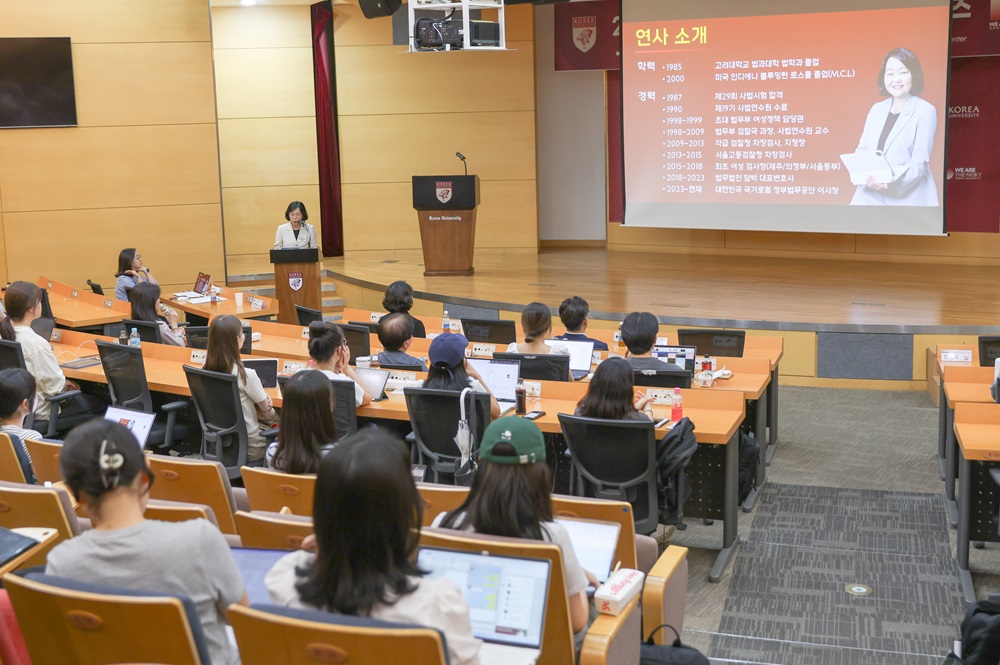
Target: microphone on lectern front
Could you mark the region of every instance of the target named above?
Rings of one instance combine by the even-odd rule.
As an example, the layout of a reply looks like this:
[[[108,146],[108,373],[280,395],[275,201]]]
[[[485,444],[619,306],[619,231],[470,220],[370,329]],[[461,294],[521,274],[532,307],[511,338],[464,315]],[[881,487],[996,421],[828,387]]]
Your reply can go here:
[[[466,158],[461,152],[456,152],[455,154],[463,163],[463,165],[465,169],[465,173],[466,177],[468,175],[468,171],[467,167]]]

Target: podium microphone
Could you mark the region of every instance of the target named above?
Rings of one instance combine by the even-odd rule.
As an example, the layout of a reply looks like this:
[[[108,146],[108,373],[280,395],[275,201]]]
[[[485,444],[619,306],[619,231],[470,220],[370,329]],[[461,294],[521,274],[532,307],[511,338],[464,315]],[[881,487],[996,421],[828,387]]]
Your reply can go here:
[[[461,152],[456,152],[455,154],[463,163],[463,165],[465,169],[465,173],[466,177],[468,175],[468,171],[467,167],[466,158]]]

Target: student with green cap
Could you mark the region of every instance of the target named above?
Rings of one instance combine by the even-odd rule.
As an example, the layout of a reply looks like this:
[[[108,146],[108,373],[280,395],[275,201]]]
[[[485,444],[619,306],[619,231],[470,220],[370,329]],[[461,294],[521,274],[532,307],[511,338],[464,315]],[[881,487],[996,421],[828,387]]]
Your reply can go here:
[[[580,565],[566,529],[554,521],[551,499],[552,478],[546,460],[545,438],[534,422],[514,415],[494,420],[485,430],[479,452],[479,465],[466,500],[455,511],[437,516],[433,525],[491,535],[546,541],[558,544],[562,550],[573,632],[581,633],[588,625],[589,605],[586,590],[588,583],[598,586],[595,578]]]

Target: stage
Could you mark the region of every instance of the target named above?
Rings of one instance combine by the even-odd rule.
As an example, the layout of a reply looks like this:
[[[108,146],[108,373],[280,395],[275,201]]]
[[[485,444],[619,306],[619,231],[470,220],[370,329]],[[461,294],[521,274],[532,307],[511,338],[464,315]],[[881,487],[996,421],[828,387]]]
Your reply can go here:
[[[557,248],[538,251],[476,249],[474,275],[466,277],[424,277],[421,251],[349,252],[345,257],[323,260],[324,270],[348,292],[353,287],[379,292],[398,278],[410,282],[418,299],[500,311],[518,311],[531,301],[541,301],[554,308],[568,295],[580,295],[589,301],[592,320],[617,323],[631,310],[651,311],[666,325],[739,328],[752,330],[940,335],[1000,334],[1000,268],[936,263],[925,264],[699,255],[611,250],[601,248]]]

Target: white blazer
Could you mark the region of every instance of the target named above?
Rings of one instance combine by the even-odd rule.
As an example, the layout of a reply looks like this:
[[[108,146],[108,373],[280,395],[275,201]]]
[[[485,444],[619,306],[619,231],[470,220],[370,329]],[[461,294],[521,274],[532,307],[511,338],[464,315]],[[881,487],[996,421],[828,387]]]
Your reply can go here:
[[[884,190],[873,190],[864,185],[859,185],[851,201],[851,205],[878,205],[937,206],[939,202],[936,184],[929,167],[929,159],[933,146],[937,122],[937,111],[931,103],[912,95],[907,101],[886,140],[883,152],[895,175],[904,172]],[[875,152],[893,101],[891,97],[874,104],[867,116],[857,151]]]
[[[303,222],[297,240],[290,222],[277,226],[273,249],[313,248],[317,248],[318,245],[314,226]]]

